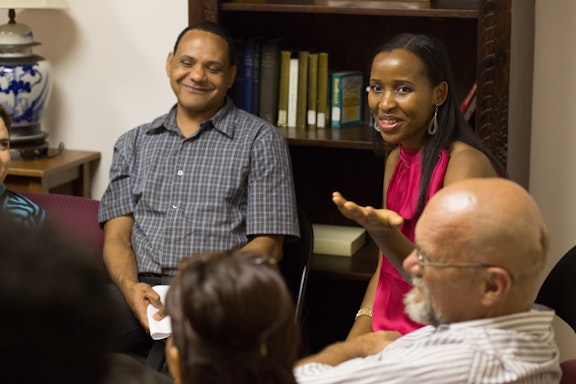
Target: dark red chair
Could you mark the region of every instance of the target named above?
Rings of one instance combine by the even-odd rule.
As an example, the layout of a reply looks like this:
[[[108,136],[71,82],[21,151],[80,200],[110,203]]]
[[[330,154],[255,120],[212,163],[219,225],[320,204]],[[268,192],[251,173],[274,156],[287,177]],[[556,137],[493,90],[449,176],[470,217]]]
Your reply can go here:
[[[44,209],[47,214],[48,222],[60,230],[67,236],[90,254],[94,259],[98,266],[105,268],[102,257],[103,241],[103,231],[98,222],[98,216],[99,202],[98,200],[76,196],[68,195],[31,192],[18,192],[22,195],[28,198]]]
[[[576,359],[571,359],[561,363],[562,375],[562,376],[561,380],[559,384],[572,384],[576,383]]]
[[[574,272],[576,269],[576,246],[574,246],[560,259],[550,272],[540,289],[535,303],[542,304],[555,310],[556,314],[564,321],[576,332],[576,289],[574,289]],[[571,359],[561,363],[563,375],[560,384],[576,384],[576,359]]]

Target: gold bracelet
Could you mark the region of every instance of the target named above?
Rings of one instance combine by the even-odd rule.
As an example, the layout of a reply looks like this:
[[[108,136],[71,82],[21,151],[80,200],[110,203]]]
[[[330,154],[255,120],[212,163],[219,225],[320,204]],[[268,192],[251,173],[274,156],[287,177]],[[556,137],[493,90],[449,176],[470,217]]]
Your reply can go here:
[[[357,313],[355,317],[355,321],[359,316],[367,316],[371,318],[373,317],[373,312],[372,308],[364,307],[366,308],[360,308]]]

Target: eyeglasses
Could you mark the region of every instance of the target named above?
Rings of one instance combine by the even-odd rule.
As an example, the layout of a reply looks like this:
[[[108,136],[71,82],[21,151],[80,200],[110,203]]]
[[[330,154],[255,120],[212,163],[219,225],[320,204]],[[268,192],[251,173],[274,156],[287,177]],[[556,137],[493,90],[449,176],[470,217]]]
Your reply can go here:
[[[440,268],[483,268],[498,267],[497,265],[484,263],[453,263],[433,262],[424,260],[424,256],[420,250],[417,250],[417,254],[418,262],[423,271],[425,267]]]

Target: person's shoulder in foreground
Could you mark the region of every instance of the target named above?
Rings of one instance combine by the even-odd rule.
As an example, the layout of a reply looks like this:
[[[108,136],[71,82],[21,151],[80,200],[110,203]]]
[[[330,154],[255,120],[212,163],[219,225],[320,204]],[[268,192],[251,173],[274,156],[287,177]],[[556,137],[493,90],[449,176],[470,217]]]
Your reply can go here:
[[[7,189],[4,183],[8,174],[9,168],[11,163],[10,144],[10,138],[11,120],[9,115],[5,108],[0,105],[0,215],[4,218],[8,218],[15,223],[22,224],[32,227],[44,224],[46,220],[46,214],[44,210],[27,198],[11,190]]]
[[[0,245],[2,252],[0,259],[0,299],[10,314],[0,317],[0,327],[4,332],[0,352],[5,369],[2,374],[2,382],[13,383],[100,383],[108,370],[107,354],[112,344],[111,327],[116,319],[113,303],[104,287],[104,276],[87,255],[50,226],[30,227],[2,218],[0,222]]]
[[[18,193],[6,188],[4,184],[0,184],[0,211],[2,215],[16,223],[32,227],[38,226],[44,224],[47,219],[46,211],[26,197]]]
[[[168,377],[152,370],[139,361],[126,355],[111,354],[113,347],[112,327],[119,317],[115,305],[105,286],[105,276],[94,264],[90,257],[51,226],[30,227],[3,217],[0,220],[0,245],[2,252],[0,259],[0,299],[11,314],[0,317],[0,329],[4,330],[0,351],[3,366],[2,381],[7,383],[86,384],[106,384],[127,383],[167,384],[171,382]]]
[[[404,262],[404,268],[412,277],[413,288],[405,297],[406,311],[413,320],[430,325],[398,338],[397,333],[381,331],[329,346],[319,353],[299,361],[294,372],[299,383],[480,383],[557,383],[560,379],[559,357],[552,328],[553,311],[537,311],[532,307],[542,280],[548,252],[548,230],[537,204],[523,188],[514,182],[499,178],[465,180],[443,188],[429,201],[416,227],[415,249]]]

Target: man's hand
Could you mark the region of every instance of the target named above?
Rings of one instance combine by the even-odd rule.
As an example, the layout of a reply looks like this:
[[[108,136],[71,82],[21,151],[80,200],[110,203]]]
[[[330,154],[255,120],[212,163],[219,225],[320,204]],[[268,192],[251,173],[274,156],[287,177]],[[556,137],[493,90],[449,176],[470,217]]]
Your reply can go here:
[[[379,331],[364,334],[350,339],[346,341],[333,344],[327,347],[319,353],[303,359],[297,362],[296,367],[310,363],[317,363],[335,366],[346,361],[354,358],[370,356],[379,352],[402,335],[398,332],[394,331]]]
[[[124,294],[127,302],[135,315],[144,328],[149,332],[149,325],[147,315],[147,308],[149,304],[151,304],[160,311],[154,315],[155,320],[160,320],[165,317],[164,308],[163,304],[159,295],[150,285],[143,283],[138,283],[133,285],[130,289],[125,290]]]
[[[361,356],[358,357],[364,357],[378,353],[392,342],[402,336],[399,332],[393,331],[379,331],[375,332],[367,333],[350,339],[348,342],[353,343],[357,343],[360,351]]]

